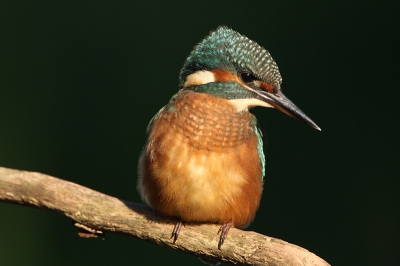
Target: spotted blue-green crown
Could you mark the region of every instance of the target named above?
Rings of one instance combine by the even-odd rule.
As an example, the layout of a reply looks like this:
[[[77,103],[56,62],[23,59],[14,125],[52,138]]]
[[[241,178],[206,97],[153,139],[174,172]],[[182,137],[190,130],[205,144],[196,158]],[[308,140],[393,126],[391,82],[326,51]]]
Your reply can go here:
[[[253,41],[235,31],[224,26],[222,26],[211,32],[208,36],[195,46],[186,61],[180,73],[180,88],[184,83],[187,76],[197,71],[202,70],[225,69],[237,74],[239,72],[248,71],[252,73],[255,77],[272,85],[275,89],[279,90],[282,79],[277,65],[268,51]]]

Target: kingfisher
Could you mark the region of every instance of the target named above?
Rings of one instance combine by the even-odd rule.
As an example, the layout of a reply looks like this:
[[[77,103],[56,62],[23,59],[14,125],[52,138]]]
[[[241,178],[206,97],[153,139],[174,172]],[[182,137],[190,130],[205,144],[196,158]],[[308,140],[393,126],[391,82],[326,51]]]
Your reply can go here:
[[[142,151],[138,165],[138,187],[142,200],[158,213],[179,219],[172,231],[173,244],[177,239],[182,225],[186,223],[212,223],[221,225],[218,231],[219,236],[218,249],[222,246],[231,227],[245,228],[252,222],[259,207],[263,186],[263,180],[265,173],[265,159],[263,149],[263,137],[256,118],[251,111],[256,106],[275,108],[292,117],[318,130],[321,129],[281,92],[282,79],[277,65],[267,50],[243,35],[225,26],[220,26],[195,46],[182,67],[179,77],[179,90],[170,100],[151,120],[147,129],[147,142]]]

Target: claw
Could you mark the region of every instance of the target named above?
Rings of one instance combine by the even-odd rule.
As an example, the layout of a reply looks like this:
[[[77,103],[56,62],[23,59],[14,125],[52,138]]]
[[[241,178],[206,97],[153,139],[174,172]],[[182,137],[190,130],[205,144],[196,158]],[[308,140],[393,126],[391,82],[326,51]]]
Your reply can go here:
[[[181,227],[183,223],[184,222],[180,221],[176,223],[172,232],[171,237],[172,239],[173,237],[173,243],[174,245],[178,237]]]
[[[232,221],[227,223],[223,224],[219,229],[217,233],[218,235],[221,231],[221,233],[218,245],[218,249],[221,250],[221,246],[223,245],[224,241],[226,238],[228,234],[230,229],[233,225]]]

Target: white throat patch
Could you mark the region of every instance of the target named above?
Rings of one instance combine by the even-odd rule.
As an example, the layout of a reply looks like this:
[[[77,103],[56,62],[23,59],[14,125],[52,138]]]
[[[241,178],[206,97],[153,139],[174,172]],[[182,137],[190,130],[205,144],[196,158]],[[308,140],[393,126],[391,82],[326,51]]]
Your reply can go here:
[[[244,111],[245,110],[246,111],[252,108],[252,107],[259,106],[265,107],[274,108],[273,106],[265,102],[258,99],[252,98],[248,98],[250,99],[237,99],[229,100],[229,101],[234,107],[238,112]]]

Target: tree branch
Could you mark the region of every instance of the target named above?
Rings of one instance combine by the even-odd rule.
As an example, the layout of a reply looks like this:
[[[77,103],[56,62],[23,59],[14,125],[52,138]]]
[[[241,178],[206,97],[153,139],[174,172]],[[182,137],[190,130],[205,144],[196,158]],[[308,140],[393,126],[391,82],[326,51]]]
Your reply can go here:
[[[203,258],[226,262],[237,265],[328,265],[325,261],[307,250],[279,239],[266,236],[253,232],[240,230],[232,228],[221,250],[217,248],[218,238],[217,233],[219,226],[211,224],[187,224],[182,230],[176,243],[172,244],[170,237],[175,220],[157,215],[147,206],[126,201],[106,195],[74,183],[39,173],[16,170],[0,167],[0,201],[36,207],[56,212],[66,216],[77,222],[79,227],[88,227],[87,235],[98,234],[101,230],[138,238]]]

